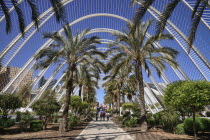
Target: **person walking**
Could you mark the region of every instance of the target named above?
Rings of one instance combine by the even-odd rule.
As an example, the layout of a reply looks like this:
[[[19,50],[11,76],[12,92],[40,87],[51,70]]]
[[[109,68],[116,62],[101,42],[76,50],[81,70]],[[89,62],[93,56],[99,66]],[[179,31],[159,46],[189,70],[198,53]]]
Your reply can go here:
[[[103,111],[101,111],[100,114],[100,120],[102,120],[103,115]]]
[[[98,121],[98,112],[96,110],[96,121]]]
[[[103,111],[103,121],[105,121],[105,117],[106,115],[105,111]]]
[[[106,113],[107,121],[109,121],[110,114],[109,113],[109,112]]]

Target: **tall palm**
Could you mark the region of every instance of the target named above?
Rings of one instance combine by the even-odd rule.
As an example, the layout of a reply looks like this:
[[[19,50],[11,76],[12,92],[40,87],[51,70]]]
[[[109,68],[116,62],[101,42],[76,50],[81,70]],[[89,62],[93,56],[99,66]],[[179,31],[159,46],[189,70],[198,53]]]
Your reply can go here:
[[[100,77],[99,76],[101,70],[100,69],[97,65],[93,65],[95,66],[93,67],[88,66],[90,65],[84,64],[79,67],[78,68],[76,75],[76,84],[78,85],[79,89],[79,95],[81,98],[82,92],[82,87],[85,86],[91,85],[97,87],[98,87],[98,81]]]
[[[190,50],[192,47],[192,45],[195,39],[197,29],[199,24],[201,20],[201,18],[205,9],[205,8],[210,6],[208,2],[208,0],[197,0],[194,6],[193,12],[192,12],[190,29],[189,34],[188,40],[189,48]],[[159,20],[156,25],[156,34],[159,34],[163,32],[166,25],[167,21],[170,17],[172,14],[174,10],[180,2],[182,0],[170,0],[170,1],[165,7],[159,18]],[[136,11],[136,13],[134,17],[134,22],[140,22],[143,18],[147,10],[155,1],[156,0],[131,0],[132,5],[133,4],[136,2],[142,3]]]
[[[113,95],[110,97],[114,97],[112,98],[114,103],[115,109],[118,109],[119,110],[120,105],[119,90],[117,85],[114,80],[109,80],[105,82],[104,82],[102,86],[103,88],[104,86],[105,93],[108,94]]]
[[[117,100],[116,109],[118,109],[118,111],[120,110],[120,106],[121,94],[121,89],[122,87],[121,82],[119,82],[116,78],[114,79],[115,78],[110,78],[110,76],[105,76],[107,77],[103,77],[105,78],[103,79],[108,81],[104,82],[102,86],[104,87],[106,92],[109,93],[109,92],[114,94],[115,95]]]
[[[52,6],[56,16],[56,20],[59,21],[63,20],[61,21],[67,22],[66,19],[66,15],[65,10],[62,3],[61,4],[61,0],[49,0]],[[22,34],[24,34],[25,26],[25,21],[23,11],[21,7],[21,4],[17,1],[19,0],[10,0],[15,9],[15,11],[17,15],[19,24],[19,28]],[[5,16],[6,24],[6,32],[9,33],[11,31],[12,27],[12,23],[11,14],[10,14],[8,6],[6,4],[6,0],[0,0],[0,10],[2,10]],[[30,7],[32,13],[31,17],[34,22],[36,27],[38,28],[39,24],[39,18],[38,20],[39,15],[39,11],[37,6],[37,2],[34,0],[26,0],[26,1]]]
[[[56,43],[40,51],[40,53],[36,56],[37,62],[37,68],[41,68],[42,69],[47,67],[51,64],[54,63],[58,65],[56,66],[60,66],[64,61],[67,64],[65,80],[66,82],[66,91],[62,122],[60,126],[60,131],[62,132],[66,130],[68,125],[67,120],[69,108],[70,101],[70,97],[75,87],[74,82],[75,81],[74,76],[76,72],[77,68],[80,64],[84,64],[93,65],[91,64],[103,65],[98,58],[104,59],[106,55],[105,55],[97,50],[95,44],[99,44],[100,42],[99,38],[95,36],[86,38],[85,37],[90,30],[91,29],[87,29],[79,33],[81,34],[77,33],[74,38],[71,30],[68,24],[63,27],[65,35],[65,36],[56,32],[50,33],[46,33],[44,34],[44,38],[49,38],[55,41]],[[98,56],[98,57],[97,59],[96,56]]]
[[[104,80],[113,81],[115,81],[115,85],[116,83],[119,91],[119,95],[123,96],[122,97],[122,102],[125,103],[125,95],[124,88],[129,78],[129,74],[133,71],[130,70],[132,70],[131,68],[132,66],[130,65],[125,66],[127,67],[123,66],[119,68],[121,69],[112,68],[110,72],[109,71],[109,75],[104,78]],[[111,69],[109,68],[112,67],[112,64],[110,65],[111,64],[107,65],[107,69]],[[117,73],[115,72],[118,71]]]
[[[155,48],[153,44],[153,43],[166,39],[172,39],[171,35],[165,34],[161,34],[157,36],[152,36],[148,38],[146,38],[146,34],[148,30],[152,23],[150,20],[145,23],[143,23],[135,25],[132,22],[128,24],[128,31],[124,31],[124,33],[120,32],[114,32],[113,35],[116,36],[116,41],[112,43],[109,44],[110,49],[108,53],[112,54],[116,53],[114,57],[112,57],[108,63],[108,65],[112,65],[112,67],[110,67],[110,70],[114,68],[116,73],[117,73],[120,68],[120,67],[125,66],[132,65],[132,68],[136,76],[137,80],[138,91],[140,95],[140,99],[141,105],[140,103],[142,124],[141,126],[143,131],[147,131],[146,115],[144,95],[144,90],[142,70],[143,70],[143,67],[150,76],[151,72],[150,68],[155,68],[159,76],[161,75],[161,71],[165,69],[166,67],[166,63],[170,64],[171,66],[175,67],[178,65],[175,59],[178,53],[177,51],[173,49],[168,47],[160,48]]]

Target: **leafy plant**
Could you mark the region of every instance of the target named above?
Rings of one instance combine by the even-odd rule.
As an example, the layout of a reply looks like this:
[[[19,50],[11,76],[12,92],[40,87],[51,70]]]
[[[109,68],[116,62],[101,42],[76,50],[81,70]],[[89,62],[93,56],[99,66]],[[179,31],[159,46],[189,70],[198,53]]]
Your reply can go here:
[[[71,101],[71,106],[75,109],[79,108],[81,106],[82,102],[82,100],[80,96],[71,96],[71,100],[70,103]]]
[[[176,127],[175,132],[177,134],[185,134],[184,125],[184,123],[180,123],[182,124],[178,124]]]
[[[13,111],[21,107],[22,106],[22,102],[19,98],[19,97],[13,94],[5,93],[3,94],[1,94],[0,97],[0,110],[3,114],[2,118],[3,116],[3,118],[7,118],[8,113],[9,111]]]
[[[68,125],[70,130],[74,127],[79,124],[80,121],[79,120],[77,117],[71,114],[70,113],[69,118]]]
[[[19,124],[20,125],[18,125],[21,130],[22,131],[26,130],[28,126],[29,126],[31,122],[34,118],[30,113],[31,112],[22,112],[24,113],[20,113]]]
[[[188,132],[192,133],[191,132],[192,127],[194,130],[194,136],[196,140],[197,135],[195,134],[199,131],[195,129],[201,125],[198,125],[199,121],[198,120],[196,124],[195,116],[196,112],[203,110],[206,105],[210,104],[210,93],[209,95],[210,89],[210,82],[198,80],[199,81],[178,81],[168,85],[165,91],[164,99],[165,103],[166,103],[175,108],[178,106],[182,106],[184,108],[190,108],[191,113],[192,111],[193,119],[193,124],[190,129],[189,131],[187,130]],[[184,121],[186,121],[186,124],[192,122],[187,120]]]
[[[35,132],[43,130],[43,125],[42,120],[33,120],[30,124],[30,130]]]
[[[124,103],[122,106],[123,110],[124,110],[128,109],[129,111],[134,107],[133,103]]]
[[[15,121],[10,118],[1,118],[0,121],[0,130],[6,128],[13,126],[15,123]]]
[[[207,117],[210,117],[210,111],[207,111],[206,114]]]
[[[36,114],[40,116],[40,118],[44,117],[43,121],[44,125],[44,129],[48,128],[47,127],[47,124],[49,120],[53,118],[53,114],[59,111],[61,107],[61,106],[56,100],[54,97],[50,97],[46,98],[43,98],[38,100],[32,105],[32,109],[36,112]]]

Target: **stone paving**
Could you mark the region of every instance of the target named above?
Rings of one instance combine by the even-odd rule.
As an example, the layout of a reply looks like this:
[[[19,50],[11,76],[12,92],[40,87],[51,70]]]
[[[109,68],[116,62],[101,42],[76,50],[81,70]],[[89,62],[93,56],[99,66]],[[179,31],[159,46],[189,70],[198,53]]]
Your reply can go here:
[[[122,129],[117,126],[111,121],[102,121],[98,120],[100,121],[94,121],[90,122],[90,123],[80,134],[76,139],[77,140],[133,140],[133,138],[127,133]]]

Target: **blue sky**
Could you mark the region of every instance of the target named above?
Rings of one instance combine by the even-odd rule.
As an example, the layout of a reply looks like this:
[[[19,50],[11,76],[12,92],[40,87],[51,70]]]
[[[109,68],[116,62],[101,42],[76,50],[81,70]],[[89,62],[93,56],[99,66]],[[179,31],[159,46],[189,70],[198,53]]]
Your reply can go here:
[[[68,14],[68,19],[69,23],[70,23],[77,19],[86,15],[97,13],[109,13],[118,15],[124,17],[128,19],[132,19],[136,7],[130,7],[130,0],[74,0],[74,1],[66,5],[66,10]],[[35,53],[38,48],[44,44],[48,40],[42,38],[44,32],[51,32],[60,30],[62,28],[61,24],[56,23],[55,17],[53,15],[39,30],[39,32],[36,32],[27,42],[13,60],[9,64],[9,66],[18,67],[23,67],[27,60]],[[126,28],[126,23],[122,20],[111,17],[105,16],[107,17],[94,17],[86,19],[77,23],[72,26],[73,33],[84,30],[86,28],[109,28],[117,30],[122,30],[122,28]],[[168,46],[177,49],[180,53],[177,59],[180,64],[180,66],[190,79],[204,79],[193,63],[190,60],[176,41],[163,41],[159,43],[163,46]],[[187,7],[181,2],[175,11],[170,19],[176,26],[180,28],[183,33],[187,36],[189,31],[190,16],[191,12],[188,7]],[[197,39],[195,43],[197,47],[206,58],[210,61],[210,54],[209,56],[210,49],[209,45],[210,41],[209,38],[210,32],[203,24],[199,24],[199,31],[196,38]],[[5,20],[0,25],[1,29],[0,36],[0,45],[1,43],[0,51],[2,51],[19,33],[16,14],[12,12],[13,26],[13,30],[8,36],[5,32]],[[26,37],[17,42],[14,46],[5,57],[3,60],[4,64],[6,62],[19,46],[27,37]],[[38,1],[39,9],[42,12],[48,9],[50,5],[46,0]],[[171,81],[179,80],[178,78],[169,66],[165,72],[168,76]],[[90,35],[96,35],[103,39],[113,39],[115,38],[108,33],[95,33]],[[154,24],[149,31],[150,34],[154,34],[156,20],[151,16],[148,12],[143,20],[154,19]],[[168,0],[157,1],[153,6],[161,11]],[[102,98],[104,94],[103,89],[99,89],[97,97],[99,102],[102,103]],[[30,12],[24,12],[26,19],[26,26],[31,22]],[[54,70],[54,64],[44,75],[47,79],[51,75]],[[28,6],[24,1],[21,5],[23,10],[28,11]],[[159,82],[163,82],[163,80],[158,77],[156,73],[153,73],[154,78]],[[144,72],[144,77],[147,82],[151,82],[151,81]],[[57,80],[63,71],[63,68],[55,77]],[[38,74],[40,70],[34,71],[34,77]],[[107,47],[104,44],[97,47]],[[33,27],[26,35],[33,31]],[[205,68],[199,60],[201,67]],[[205,72],[210,73],[207,69]]]

